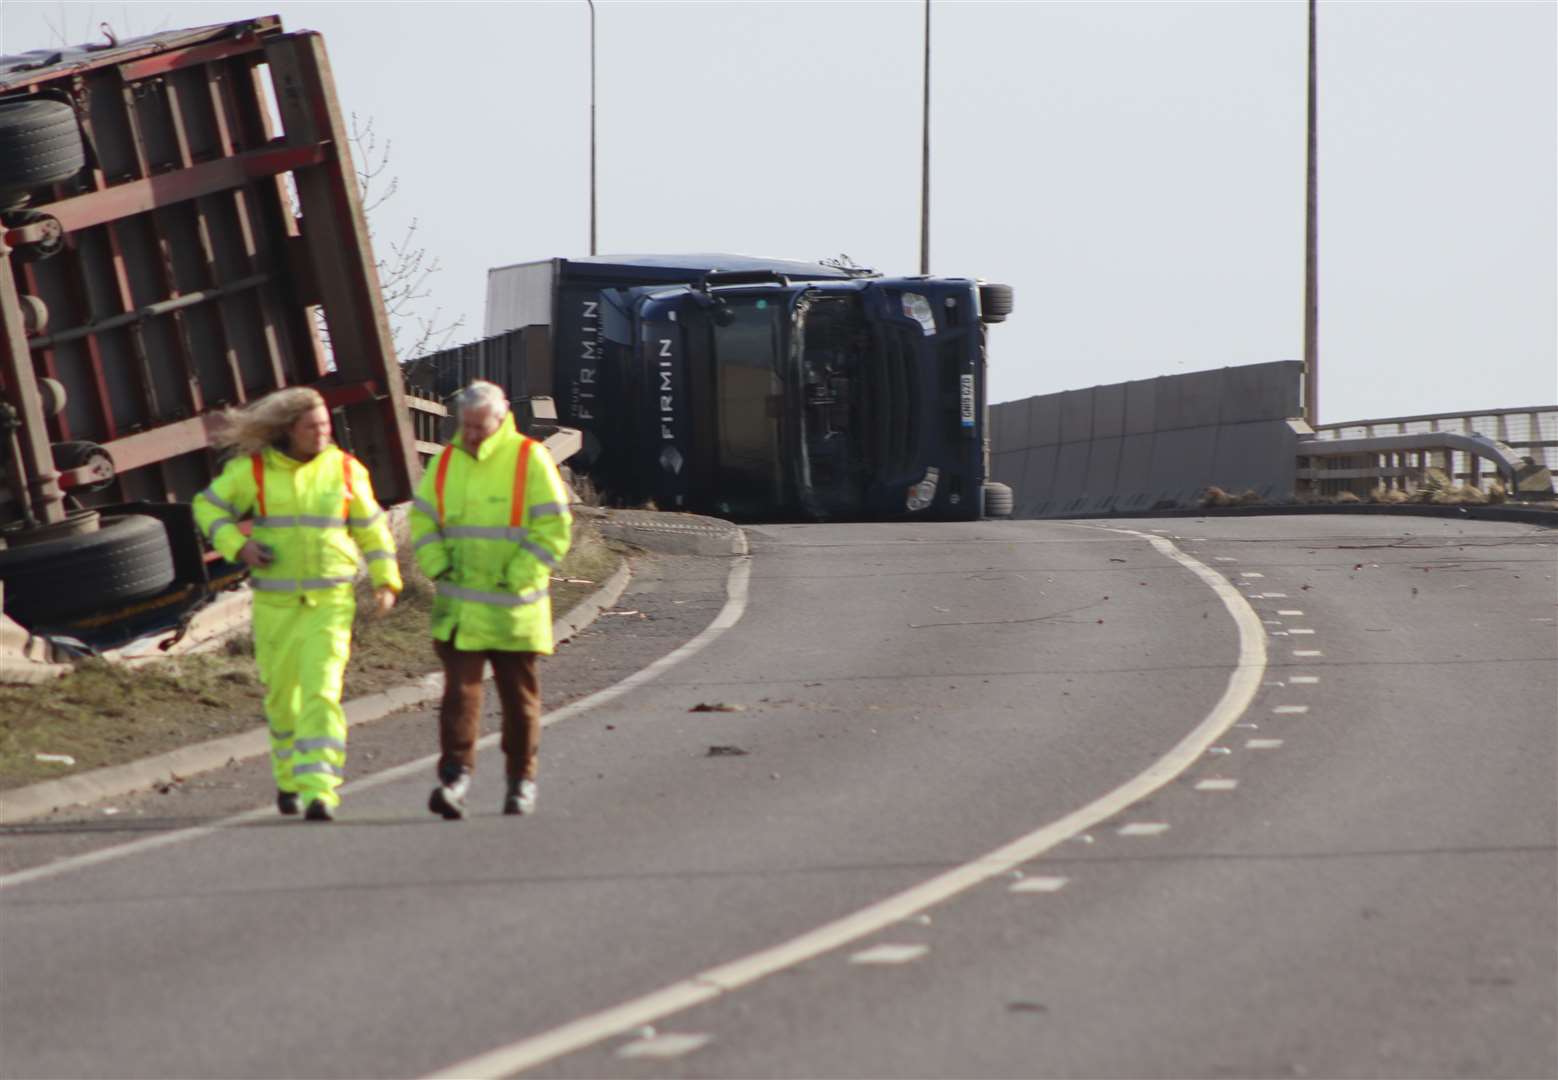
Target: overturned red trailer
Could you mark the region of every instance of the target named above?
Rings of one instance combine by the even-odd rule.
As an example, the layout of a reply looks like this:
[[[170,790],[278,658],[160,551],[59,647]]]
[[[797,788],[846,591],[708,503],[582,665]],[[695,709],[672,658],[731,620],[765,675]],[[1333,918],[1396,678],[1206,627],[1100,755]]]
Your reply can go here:
[[[416,446],[324,41],[316,32],[287,33],[275,16],[65,49],[48,49],[0,58],[0,573],[5,614],[30,627],[75,629],[140,613],[184,609],[237,570],[215,565],[193,526],[186,503],[220,468],[207,438],[213,414],[289,385],[318,387],[335,411],[338,439],[366,464],[385,503],[407,500],[418,471]]]

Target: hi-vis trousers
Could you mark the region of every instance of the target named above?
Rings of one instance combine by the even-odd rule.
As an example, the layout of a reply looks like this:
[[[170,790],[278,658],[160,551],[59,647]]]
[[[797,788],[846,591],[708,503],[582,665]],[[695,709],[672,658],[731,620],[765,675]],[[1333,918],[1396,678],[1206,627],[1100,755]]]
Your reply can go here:
[[[255,593],[252,619],[257,667],[266,690],[265,710],[269,726],[272,764],[277,790],[297,793],[304,805],[318,799],[333,807],[340,802],[336,789],[342,782],[346,756],[347,724],[340,704],[356,602],[350,584],[325,590],[290,593]]]

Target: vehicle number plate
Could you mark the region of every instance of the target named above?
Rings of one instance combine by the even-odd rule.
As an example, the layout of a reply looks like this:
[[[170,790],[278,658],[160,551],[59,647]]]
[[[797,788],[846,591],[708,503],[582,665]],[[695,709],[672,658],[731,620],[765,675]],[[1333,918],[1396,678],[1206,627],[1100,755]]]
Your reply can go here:
[[[961,423],[963,427],[973,427],[975,423],[975,379],[972,373],[961,375],[960,395],[961,399]]]

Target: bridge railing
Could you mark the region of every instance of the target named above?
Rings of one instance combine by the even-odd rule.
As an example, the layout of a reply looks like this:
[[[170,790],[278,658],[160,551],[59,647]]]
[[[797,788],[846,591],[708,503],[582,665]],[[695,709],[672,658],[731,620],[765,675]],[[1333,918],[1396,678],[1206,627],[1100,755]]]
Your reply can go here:
[[[1324,425],[1315,430],[1315,440],[1300,443],[1301,460],[1297,478],[1300,490],[1322,495],[1351,491],[1363,496],[1376,489],[1405,490],[1424,486],[1433,470],[1439,470],[1450,483],[1483,489],[1486,482],[1499,479],[1514,498],[1551,492],[1551,471],[1558,468],[1558,406],[1529,406],[1514,408],[1385,418]],[[1328,452],[1315,444],[1335,443]]]

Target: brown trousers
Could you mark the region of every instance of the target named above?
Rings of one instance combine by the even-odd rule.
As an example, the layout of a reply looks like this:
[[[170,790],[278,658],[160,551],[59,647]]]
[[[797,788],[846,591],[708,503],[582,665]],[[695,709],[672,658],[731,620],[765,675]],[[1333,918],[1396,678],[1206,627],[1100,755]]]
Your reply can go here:
[[[484,668],[491,662],[502,711],[501,743],[509,779],[535,779],[537,774],[541,719],[541,697],[536,653],[513,651],[460,651],[451,643],[435,640],[434,649],[444,668],[445,683],[439,717],[440,746],[439,779],[449,782],[462,771],[474,771],[476,743],[480,735]]]

